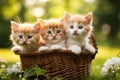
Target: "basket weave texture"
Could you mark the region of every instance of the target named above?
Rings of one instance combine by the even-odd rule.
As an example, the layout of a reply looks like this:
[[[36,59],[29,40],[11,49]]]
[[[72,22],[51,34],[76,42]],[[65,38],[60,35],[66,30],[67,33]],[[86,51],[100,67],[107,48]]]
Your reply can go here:
[[[96,52],[95,54],[91,54],[89,51],[85,50],[82,51],[79,55],[75,55],[75,54],[68,50],[62,50],[52,51],[48,51],[40,53],[36,51],[32,52],[23,52],[15,53],[21,56],[20,57],[22,63],[22,67],[25,71],[26,68],[29,68],[35,65],[37,65],[41,68],[46,69],[47,72],[46,73],[51,77],[49,78],[57,77],[61,77],[65,79],[66,80],[76,80],[80,79],[80,80],[82,79],[83,80],[83,77],[89,77],[91,72],[91,63],[93,59],[94,59],[97,52],[97,47],[95,39],[93,35],[92,34],[91,39],[92,45],[96,48]]]

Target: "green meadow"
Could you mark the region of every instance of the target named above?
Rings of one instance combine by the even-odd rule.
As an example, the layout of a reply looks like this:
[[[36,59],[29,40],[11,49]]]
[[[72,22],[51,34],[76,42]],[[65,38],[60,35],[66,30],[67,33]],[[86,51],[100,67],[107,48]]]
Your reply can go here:
[[[117,57],[120,52],[120,47],[115,48],[117,47],[108,47],[102,46],[98,46],[98,52],[95,58],[92,62],[92,75],[96,76],[101,77],[101,76],[100,72],[103,65],[106,60],[112,58],[113,57]]]
[[[92,74],[90,74],[96,76],[101,77],[100,71],[101,71],[102,66],[106,60],[112,57],[116,57],[118,54],[119,52],[120,54],[120,47],[116,48],[111,47],[99,46],[98,47],[98,54],[97,52],[96,56],[94,60],[92,60]],[[8,63],[13,63],[19,61],[20,61],[19,55],[17,55],[10,51],[12,50],[9,49],[0,49],[0,57],[1,57],[7,60]]]
[[[21,61],[20,60],[19,56],[15,54],[9,49],[4,48],[0,48],[0,57],[1,57],[7,60],[8,63],[13,63],[17,61]]]

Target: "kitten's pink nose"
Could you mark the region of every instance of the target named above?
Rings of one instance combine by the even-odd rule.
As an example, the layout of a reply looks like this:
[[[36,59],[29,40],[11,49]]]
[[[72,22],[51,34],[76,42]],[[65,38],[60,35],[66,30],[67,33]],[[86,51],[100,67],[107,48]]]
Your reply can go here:
[[[74,33],[77,33],[77,30],[74,30]]]
[[[56,39],[56,36],[53,36],[53,39]]]
[[[23,44],[26,44],[26,41],[23,41]]]

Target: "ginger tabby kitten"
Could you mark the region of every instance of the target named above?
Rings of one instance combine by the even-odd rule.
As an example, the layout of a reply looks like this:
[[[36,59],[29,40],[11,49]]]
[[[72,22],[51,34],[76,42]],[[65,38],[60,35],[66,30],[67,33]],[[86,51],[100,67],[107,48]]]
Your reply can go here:
[[[40,25],[39,22],[37,22],[34,24],[24,23],[20,24],[13,21],[11,21],[11,32],[10,39],[12,42],[14,46],[13,46],[11,50],[14,52],[23,51],[33,51],[38,49],[40,45],[39,46],[40,34],[39,36],[40,32],[39,34],[40,29]]]
[[[40,24],[44,24],[42,25],[43,29],[41,33],[42,36],[44,41],[45,41],[46,46],[43,46],[39,48],[39,51],[52,50],[57,50],[66,49],[65,46],[65,38],[66,38],[65,34],[65,30],[63,26],[62,24],[61,26],[61,21],[56,19],[53,19],[49,20],[45,20],[47,21],[43,20],[40,20]]]

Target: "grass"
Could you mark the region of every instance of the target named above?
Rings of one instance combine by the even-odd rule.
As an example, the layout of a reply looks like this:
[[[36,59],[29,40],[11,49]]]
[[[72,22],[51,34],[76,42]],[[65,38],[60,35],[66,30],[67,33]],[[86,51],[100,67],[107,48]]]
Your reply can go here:
[[[95,58],[92,62],[92,75],[94,76],[101,77],[100,71],[101,71],[102,66],[106,60],[112,57],[118,56],[117,55],[119,52],[120,54],[120,47],[115,48],[111,47],[102,46],[98,46],[98,53]],[[4,58],[9,62],[7,63],[12,63],[18,61],[20,61],[20,59],[18,55],[16,55],[12,52],[11,51],[10,49],[0,49],[0,57]]]
[[[99,46],[98,48],[98,52],[95,58],[92,62],[92,75],[96,76],[101,77],[101,76],[100,72],[103,65],[106,60],[112,57],[116,57],[118,54],[119,52],[120,54],[120,47],[115,48],[111,47]]]
[[[11,51],[10,49],[4,49],[0,48],[0,57],[1,57],[7,60],[8,63],[13,63],[17,61],[20,61],[20,59],[18,55],[16,55],[12,52]]]

